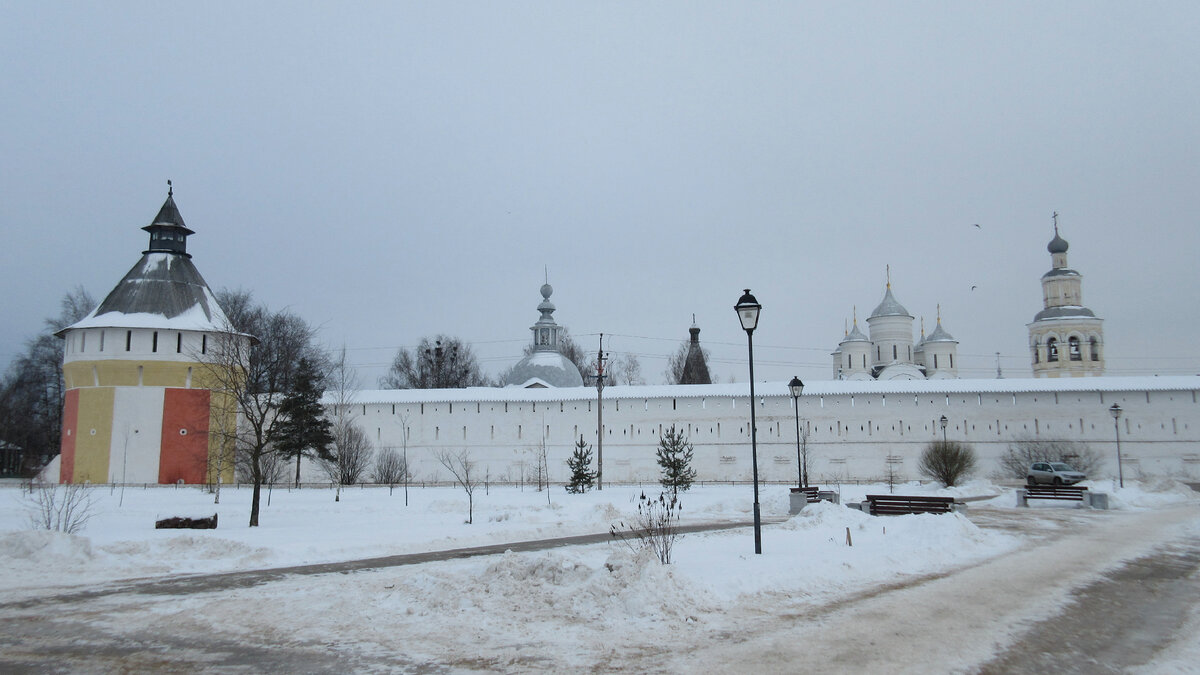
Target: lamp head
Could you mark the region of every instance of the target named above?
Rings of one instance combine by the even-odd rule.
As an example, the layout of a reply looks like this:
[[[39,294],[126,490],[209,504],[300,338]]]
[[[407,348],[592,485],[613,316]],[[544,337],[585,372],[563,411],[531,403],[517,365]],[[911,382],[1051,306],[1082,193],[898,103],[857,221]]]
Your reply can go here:
[[[1109,409],[1110,414],[1114,419],[1118,419],[1121,417],[1123,410],[1118,404],[1114,403]]]
[[[801,396],[804,388],[804,384],[798,377],[794,376],[788,384],[788,387],[792,397],[797,398]]]
[[[762,308],[754,296],[750,293],[750,289],[745,289],[744,293],[739,300],[735,308],[737,312],[743,328],[749,333],[755,330],[758,322],[760,312]]]

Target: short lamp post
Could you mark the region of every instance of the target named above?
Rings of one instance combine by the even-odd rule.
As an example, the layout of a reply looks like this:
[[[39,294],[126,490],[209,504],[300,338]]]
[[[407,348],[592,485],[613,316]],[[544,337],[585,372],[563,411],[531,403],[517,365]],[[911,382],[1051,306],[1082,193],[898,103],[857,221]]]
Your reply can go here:
[[[943,440],[944,444],[947,443],[946,431],[949,419],[944,415],[942,415],[939,421],[941,429],[943,433]]]
[[[756,554],[762,554],[761,541],[761,526],[759,494],[756,438],[755,413],[754,370],[752,335],[757,325],[761,309],[761,306],[750,292],[750,288],[745,290],[735,307],[742,326],[747,333],[748,345],[750,389],[750,408],[751,416],[750,427],[752,447],[752,464],[754,495],[753,510],[755,549]]]
[[[1123,479],[1122,462],[1120,446],[1119,420],[1122,414],[1123,410],[1118,404],[1114,403],[1109,409],[1109,411],[1114,420],[1114,426],[1116,441],[1117,462],[1118,466],[1119,484],[1123,489]]]
[[[806,468],[803,461],[801,449],[801,439],[799,423],[799,419],[798,400],[802,393],[804,388],[804,384],[798,377],[794,376],[788,385],[789,390],[794,402],[796,425],[796,439],[798,470],[799,487],[803,489],[806,485]]]

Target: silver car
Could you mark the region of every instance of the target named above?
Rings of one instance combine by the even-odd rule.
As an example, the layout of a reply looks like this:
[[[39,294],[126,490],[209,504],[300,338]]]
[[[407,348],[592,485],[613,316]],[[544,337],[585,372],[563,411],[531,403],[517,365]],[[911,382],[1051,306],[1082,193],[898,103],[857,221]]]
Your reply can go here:
[[[1027,475],[1027,483],[1031,485],[1042,484],[1069,485],[1074,484],[1086,479],[1086,475],[1075,470],[1067,464],[1055,462],[1038,462],[1032,464]]]

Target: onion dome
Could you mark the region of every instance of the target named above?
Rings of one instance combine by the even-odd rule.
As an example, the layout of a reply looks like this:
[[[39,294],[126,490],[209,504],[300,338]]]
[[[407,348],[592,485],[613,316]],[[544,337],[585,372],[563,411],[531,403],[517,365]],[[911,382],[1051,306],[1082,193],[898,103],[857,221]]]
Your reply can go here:
[[[893,294],[889,283],[886,290],[884,298],[871,314],[870,319],[887,316],[901,316],[913,318],[908,312],[896,299]]]
[[[957,342],[942,326],[939,318],[935,330],[927,336],[923,342],[925,343],[936,342]]]
[[[1054,237],[1047,246],[1048,252],[1052,254],[1066,253],[1068,249],[1068,242],[1060,236],[1056,228]]]
[[[869,342],[868,336],[864,335],[857,325],[857,321],[855,320],[852,328],[846,335],[842,343],[851,342]]]

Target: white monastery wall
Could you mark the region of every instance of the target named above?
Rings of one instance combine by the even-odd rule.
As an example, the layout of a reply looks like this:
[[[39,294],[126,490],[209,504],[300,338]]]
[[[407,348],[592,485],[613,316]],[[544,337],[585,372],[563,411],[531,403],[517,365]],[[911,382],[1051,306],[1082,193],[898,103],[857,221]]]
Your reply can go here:
[[[1200,377],[1103,377],[1085,379],[947,380],[888,382],[827,381],[809,384],[799,402],[800,425],[809,432],[809,479],[820,484],[831,480],[880,478],[891,460],[901,478],[918,478],[917,461],[927,443],[941,438],[940,416],[947,416],[946,438],[972,443],[979,454],[982,475],[991,473],[1010,442],[1021,435],[1084,442],[1106,457],[1100,475],[1116,475],[1115,428],[1108,407],[1117,402],[1125,411],[1119,423],[1125,474],[1200,477]],[[377,448],[405,448],[417,480],[449,480],[449,474],[437,461],[436,452],[466,450],[491,480],[518,480],[529,473],[544,438],[552,482],[566,481],[566,462],[581,434],[596,453],[596,391],[589,388],[553,389],[364,390],[356,396],[354,417]],[[655,453],[660,432],[673,425],[685,431],[693,446],[698,480],[750,480],[752,473],[747,384],[606,387],[604,397],[604,478],[606,482],[654,482],[658,475]],[[795,412],[784,382],[756,384],[760,480],[793,482],[797,473]],[[324,480],[315,466],[306,468],[305,479]]]

